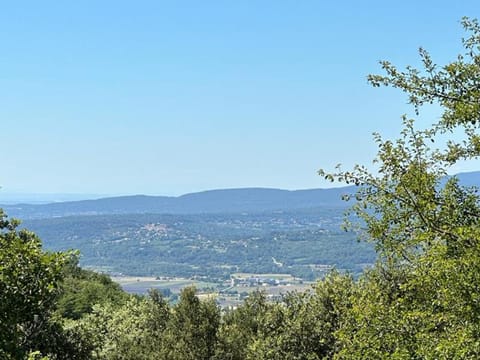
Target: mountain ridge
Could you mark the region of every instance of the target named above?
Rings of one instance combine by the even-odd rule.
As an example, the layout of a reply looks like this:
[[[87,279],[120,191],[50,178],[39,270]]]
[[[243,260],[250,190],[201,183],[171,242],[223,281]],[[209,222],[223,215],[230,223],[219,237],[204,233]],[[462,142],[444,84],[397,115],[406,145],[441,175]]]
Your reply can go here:
[[[195,193],[185,194],[177,197],[161,196],[133,195],[67,202],[60,202],[45,204],[27,204],[1,205],[10,216],[25,218],[35,218],[80,215],[121,214],[138,214],[142,213],[163,214],[190,214],[256,212],[331,206],[336,207],[344,205],[341,199],[342,194],[352,191],[354,187],[343,187],[341,188],[297,190],[289,190],[262,188],[225,189],[211,190]]]
[[[216,189],[184,194],[179,196],[168,196],[130,195],[84,200],[48,203],[49,204],[30,204],[0,205],[11,216],[23,218],[44,218],[64,216],[114,214],[140,214],[144,213],[161,214],[192,214],[257,212],[279,210],[288,210],[323,207],[344,207],[348,205],[342,200],[342,195],[355,193],[355,186],[328,188],[291,190],[257,187],[248,188]],[[480,171],[456,174],[461,183],[467,186],[480,185]]]

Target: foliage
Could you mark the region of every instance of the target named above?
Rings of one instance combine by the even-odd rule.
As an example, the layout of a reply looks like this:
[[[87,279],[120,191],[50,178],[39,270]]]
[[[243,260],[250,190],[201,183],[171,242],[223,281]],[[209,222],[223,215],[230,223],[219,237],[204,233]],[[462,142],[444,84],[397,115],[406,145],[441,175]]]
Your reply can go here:
[[[195,294],[195,288],[191,287],[187,287],[181,293],[180,300],[173,309],[171,320],[167,327],[165,349],[166,347],[165,359],[178,360],[192,360],[211,359],[214,354],[217,337],[217,331],[220,318],[220,313],[218,308],[213,299],[208,299],[202,302]]]
[[[419,50],[424,67],[423,71],[409,67],[404,71],[400,71],[388,62],[382,62],[386,76],[373,75],[368,78],[374,86],[393,86],[405,90],[418,115],[424,103],[437,104],[444,110],[440,120],[426,130],[416,130],[413,120],[404,117],[404,130],[396,141],[384,140],[378,135],[374,135],[380,149],[377,158],[378,172],[372,175],[365,166],[357,166],[351,171],[339,171],[334,174],[320,173],[328,179],[342,181],[360,186],[351,212],[361,219],[358,228],[368,240],[373,241],[379,256],[378,264],[362,277],[358,285],[358,295],[352,298],[352,310],[346,314],[344,326],[336,331],[340,348],[335,358],[344,359],[413,359],[417,358],[448,359],[478,358],[480,349],[480,312],[477,285],[480,279],[480,200],[476,189],[461,186],[456,178],[444,179],[449,169],[458,162],[478,158],[480,151],[478,130],[480,111],[480,28],[477,21],[464,18],[462,23],[471,36],[463,41],[466,52],[451,63],[439,68],[424,49]],[[442,144],[441,137],[454,132],[464,134],[462,141],[449,140]],[[431,144],[438,144],[435,149],[430,148]]]
[[[25,356],[32,350],[37,350],[42,338],[49,337],[46,333],[51,326],[49,320],[53,308],[59,281],[62,275],[62,268],[66,259],[65,255],[60,253],[50,253],[42,251],[40,239],[34,234],[26,230],[17,231],[19,222],[15,220],[9,220],[0,209],[0,349],[0,354],[5,357],[19,358]]]
[[[265,294],[261,292],[252,292],[246,299],[242,305],[236,309],[228,311],[223,317],[218,332],[218,338],[214,360],[240,360],[246,358],[248,351],[249,345],[253,343],[258,336],[260,328],[262,324],[264,314],[271,310],[272,305],[267,303]]]
[[[158,359],[158,352],[161,347],[162,337],[169,315],[170,309],[159,293],[154,292],[147,298],[130,297],[130,299],[120,306],[111,304],[95,305],[91,313],[76,321],[69,320],[65,325],[85,344],[84,348],[89,351],[88,359]]]
[[[341,327],[346,313],[350,308],[351,297],[355,295],[353,279],[349,276],[332,272],[323,280],[318,282],[311,293],[292,293],[287,295],[282,302],[271,306],[261,314],[261,319],[257,335],[250,344],[247,359],[286,359],[293,360],[310,359],[308,360],[330,358],[335,354],[337,347],[337,341],[334,333]]]
[[[117,283],[113,282],[109,276],[92,271],[83,269],[78,266],[78,256],[73,254],[63,269],[63,279],[60,286],[59,296],[56,302],[56,315],[64,318],[77,319],[92,311],[95,304],[103,304],[110,303],[119,305],[127,299],[127,295]]]

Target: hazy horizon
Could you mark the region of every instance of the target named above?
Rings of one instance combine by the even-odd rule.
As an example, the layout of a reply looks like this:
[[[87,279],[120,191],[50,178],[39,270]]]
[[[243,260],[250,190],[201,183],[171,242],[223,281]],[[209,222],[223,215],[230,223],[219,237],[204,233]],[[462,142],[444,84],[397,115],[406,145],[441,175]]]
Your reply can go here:
[[[21,203],[23,202],[33,204],[85,200],[92,200],[111,197],[134,196],[138,195],[145,196],[154,196],[177,197],[188,194],[195,193],[219,190],[226,190],[249,189],[255,188],[292,191],[311,190],[336,188],[350,186],[342,183],[334,182],[327,182],[324,186],[320,186],[315,188],[285,188],[259,187],[261,186],[233,188],[234,187],[202,189],[183,193],[164,193],[160,192],[154,193],[144,193],[140,192],[124,193],[98,194],[78,193],[39,193],[17,192],[4,192],[0,187],[0,204],[9,204],[9,205]],[[480,169],[479,171],[460,172],[460,173],[449,175],[454,175],[474,173],[480,173]]]
[[[20,201],[33,201],[33,203],[57,202],[96,199],[110,197],[133,196],[154,196],[177,197],[193,193],[221,190],[254,189],[266,189],[292,191],[324,189],[343,187],[348,185],[337,183],[328,183],[332,186],[325,186],[314,188],[304,188],[298,189],[290,188],[254,187],[245,187],[233,188],[235,187],[201,189],[183,193],[144,193],[140,192],[124,193],[102,194],[74,193],[41,193],[13,192],[9,193],[0,191],[0,204],[8,204],[17,203]]]

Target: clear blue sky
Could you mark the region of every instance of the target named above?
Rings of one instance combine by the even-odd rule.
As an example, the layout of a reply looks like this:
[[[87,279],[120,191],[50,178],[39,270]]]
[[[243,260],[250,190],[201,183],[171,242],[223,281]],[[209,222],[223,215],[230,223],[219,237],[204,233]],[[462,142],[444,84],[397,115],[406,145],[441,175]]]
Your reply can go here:
[[[387,59],[398,65],[418,64],[417,47],[424,46],[440,64],[452,59],[461,49],[460,39],[463,34],[459,21],[462,16],[478,17],[480,8],[478,1],[265,1],[21,1],[2,4],[0,15],[0,140],[2,151],[0,182],[3,192],[127,194],[141,193],[171,195],[207,189],[257,186],[293,189],[322,187],[326,185],[315,173],[319,167],[331,168],[340,161],[347,167],[355,163],[369,163],[376,151],[370,135],[374,130],[393,138],[400,127],[400,116],[410,110],[403,95],[395,90],[371,88],[366,81],[366,74],[380,72],[378,60]]]

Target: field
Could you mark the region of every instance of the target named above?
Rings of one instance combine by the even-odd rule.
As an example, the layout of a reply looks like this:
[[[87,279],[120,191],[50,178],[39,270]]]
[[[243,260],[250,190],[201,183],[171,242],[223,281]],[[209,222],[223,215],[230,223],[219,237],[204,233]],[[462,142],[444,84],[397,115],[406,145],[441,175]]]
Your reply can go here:
[[[124,290],[130,293],[141,294],[146,294],[149,289],[153,289],[164,290],[169,289],[174,294],[178,294],[183,288],[194,285],[199,291],[203,291],[206,289],[214,289],[219,285],[215,283],[182,278],[165,278],[145,277],[123,276],[112,276],[112,280],[120,284]]]
[[[230,308],[235,307],[242,303],[249,294],[255,291],[263,291],[270,301],[276,301],[280,300],[282,296],[290,292],[300,292],[307,291],[312,287],[312,282],[305,282],[288,274],[265,274],[243,273],[237,273],[232,275],[232,279],[228,281],[218,282],[210,282],[199,280],[183,278],[166,278],[123,276],[113,276],[112,279],[121,285],[124,290],[128,292],[141,295],[145,294],[151,289],[157,289],[168,296],[174,302],[183,288],[190,286],[196,286],[200,298],[204,298],[213,297],[222,308]]]

